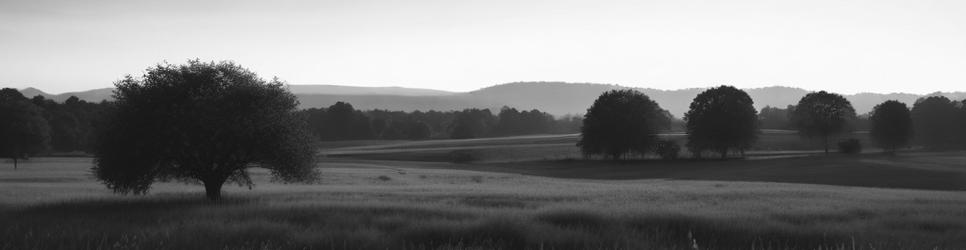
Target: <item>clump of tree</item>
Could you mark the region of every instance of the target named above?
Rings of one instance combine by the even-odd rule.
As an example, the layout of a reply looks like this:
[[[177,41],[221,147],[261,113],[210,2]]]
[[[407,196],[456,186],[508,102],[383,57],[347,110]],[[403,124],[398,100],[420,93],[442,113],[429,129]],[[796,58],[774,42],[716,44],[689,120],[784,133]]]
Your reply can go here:
[[[911,115],[914,127],[914,131],[918,143],[930,149],[947,149],[963,145],[963,134],[962,130],[965,126],[963,120],[965,116],[962,108],[958,107],[961,103],[949,100],[948,98],[941,96],[930,96],[916,101],[911,111]]]
[[[888,152],[895,153],[898,148],[906,146],[910,143],[913,129],[910,109],[904,103],[894,100],[890,100],[875,106],[870,116],[871,124],[871,128],[870,135],[877,144]]]
[[[734,150],[743,154],[746,149],[750,148],[757,139],[758,131],[758,120],[757,111],[754,107],[752,98],[744,91],[731,86],[722,86],[709,89],[697,95],[690,105],[690,110],[683,116],[686,123],[688,139],[687,146],[696,157],[700,157],[702,151],[709,150],[719,153],[722,158],[726,158],[730,150]]]
[[[514,108],[504,107],[498,115],[494,115],[489,109],[466,109],[458,111],[417,111],[411,112],[380,110],[363,111],[353,109],[350,103],[338,102],[327,108],[313,108],[302,111],[308,118],[311,129],[317,138],[324,141],[341,140],[385,139],[395,140],[399,139],[418,140],[433,138],[452,138],[457,139],[534,134],[546,134],[577,133],[582,120],[577,116],[565,116],[556,120],[552,115],[538,110],[520,111]]]
[[[456,112],[455,117],[450,127],[450,138],[457,139],[463,139],[484,137],[490,135],[490,131],[494,128],[498,121],[496,117],[491,113],[489,109],[467,109],[465,110]]]
[[[110,107],[111,103],[103,101],[99,103],[94,103],[81,100],[75,96],[71,96],[62,103],[47,99],[39,95],[32,98],[31,102],[43,109],[43,113],[50,126],[50,138],[51,150],[58,152],[92,152],[96,137],[94,132],[101,123],[103,115]]]
[[[98,179],[117,193],[145,194],[155,181],[178,180],[203,183],[208,199],[215,200],[220,198],[222,185],[227,182],[251,186],[252,180],[247,170],[255,165],[270,170],[275,179],[286,182],[307,181],[317,178],[314,161],[314,148],[303,118],[297,114],[297,101],[280,80],[265,81],[249,70],[230,62],[208,63],[192,59],[185,65],[164,64],[151,68],[140,79],[129,76],[116,83],[114,110],[107,115],[107,124],[98,134],[93,172]]]
[[[654,101],[644,94],[635,90],[613,90],[604,93],[597,98],[584,116],[580,139],[577,145],[585,156],[598,155],[604,155],[614,159],[620,159],[629,154],[633,153],[644,155],[652,149],[657,141],[657,131],[668,128],[671,119],[663,109]]]
[[[26,159],[45,150],[48,146],[50,129],[46,119],[42,116],[42,110],[31,102],[15,89],[9,88],[0,89],[0,157],[11,159],[13,160],[15,170],[18,166],[18,161],[22,159]]]
[[[547,133],[553,130],[555,120],[553,116],[547,113],[535,109],[528,111],[518,111],[517,109],[504,106],[498,115],[498,123],[494,129],[493,133],[497,135],[513,135],[530,134]]]
[[[812,92],[801,98],[792,113],[792,122],[802,136],[810,138],[821,138],[823,142],[825,154],[829,154],[829,141],[830,137],[846,132],[849,127],[849,122],[854,120],[856,116],[854,109],[849,101],[840,95],[823,91],[818,92]]]
[[[793,105],[789,105],[784,109],[776,107],[766,106],[761,109],[758,116],[761,129],[793,129],[793,126],[790,121],[791,113],[796,107]]]

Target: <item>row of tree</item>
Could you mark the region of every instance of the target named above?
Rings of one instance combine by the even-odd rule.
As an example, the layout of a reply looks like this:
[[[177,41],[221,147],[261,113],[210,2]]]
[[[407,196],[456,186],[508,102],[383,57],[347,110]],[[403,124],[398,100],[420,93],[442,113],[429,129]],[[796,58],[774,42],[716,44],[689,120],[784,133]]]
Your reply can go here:
[[[926,148],[935,149],[966,148],[966,120],[966,100],[957,102],[940,96],[925,97],[917,101],[911,110],[903,103],[896,101],[887,101],[876,106],[866,119],[857,118],[851,103],[840,95],[823,91],[809,93],[800,99],[798,103],[785,109],[767,107],[759,114],[753,106],[754,102],[745,91],[730,86],[722,86],[706,90],[695,97],[684,117],[688,142],[686,147],[696,158],[707,152],[718,153],[723,159],[731,153],[742,153],[754,145],[762,127],[795,129],[804,137],[819,139],[823,142],[825,153],[829,152],[830,138],[853,131],[857,127],[868,127],[873,140],[881,147],[890,152],[911,144],[913,140]],[[632,90],[614,90],[602,94],[591,106],[585,116],[578,145],[585,155],[603,155],[617,160],[627,155],[644,155],[654,150],[660,155],[674,157],[679,147],[658,140],[658,133],[667,130],[671,118],[658,104],[642,93]]]
[[[68,152],[90,152],[94,146],[95,136],[94,132],[105,112],[112,105],[108,102],[90,103],[73,96],[61,103],[38,96],[28,99],[15,89],[5,88],[0,91],[0,122],[0,156],[14,160],[23,159],[30,155],[45,151]]]
[[[350,103],[338,102],[326,108],[313,108],[301,111],[307,118],[310,129],[317,138],[324,141],[371,139],[402,139],[417,140],[433,138],[451,138],[458,139],[533,134],[547,134],[574,133],[578,131],[581,123],[581,118],[576,116],[568,116],[558,119],[547,113],[538,110],[520,111],[514,108],[504,107],[495,115],[488,109],[466,109],[459,111],[417,111],[411,112],[380,110],[363,111],[354,109]]]

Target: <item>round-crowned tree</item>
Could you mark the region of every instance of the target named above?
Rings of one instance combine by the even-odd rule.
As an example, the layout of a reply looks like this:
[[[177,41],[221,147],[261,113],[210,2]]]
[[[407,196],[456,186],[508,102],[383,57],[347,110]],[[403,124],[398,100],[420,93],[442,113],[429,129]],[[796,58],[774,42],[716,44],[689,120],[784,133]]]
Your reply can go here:
[[[792,120],[801,135],[810,138],[818,137],[822,138],[825,152],[826,155],[829,151],[829,137],[845,132],[848,127],[848,122],[855,119],[855,112],[850,102],[840,95],[823,91],[818,92],[812,92],[801,98],[792,114]]]
[[[915,135],[918,143],[930,149],[946,149],[951,148],[960,143],[956,135],[962,129],[957,122],[957,117],[961,114],[959,109],[957,109],[957,103],[943,96],[931,96],[918,99],[911,110],[911,115],[913,122]]]
[[[580,140],[577,144],[585,156],[596,155],[605,155],[617,160],[629,153],[635,153],[644,154],[651,150],[657,141],[656,133],[659,129],[667,127],[670,119],[658,104],[642,93],[634,90],[611,90],[600,95],[588,110],[584,117]]]
[[[93,171],[96,177],[109,188],[120,193],[145,194],[154,181],[178,180],[203,183],[208,199],[215,200],[220,198],[223,184],[230,182],[249,186],[253,184],[247,169],[257,166],[268,169],[276,179],[285,182],[309,181],[317,178],[312,141],[303,118],[296,114],[297,99],[279,80],[265,81],[252,72],[232,62],[207,63],[192,59],[185,65],[165,64],[150,68],[140,79],[129,76],[116,83],[114,106],[98,134]]]
[[[895,153],[897,148],[908,145],[912,135],[912,122],[910,110],[904,103],[894,100],[890,100],[875,106],[870,117],[871,123],[871,137],[884,149],[891,153]]]
[[[49,133],[50,129],[47,121],[42,115],[42,110],[36,106],[28,99],[15,89],[9,88],[0,89],[0,157],[12,159],[16,170],[19,160],[28,158],[29,156],[40,152],[46,149],[49,143],[50,139]]]
[[[693,149],[699,153],[704,150],[711,150],[720,154],[722,158],[727,157],[729,150],[733,149],[742,152],[751,147],[757,138],[758,130],[758,120],[757,111],[754,107],[752,98],[744,91],[731,86],[722,86],[709,89],[697,95],[690,105],[690,110],[684,115],[688,136],[688,148]]]

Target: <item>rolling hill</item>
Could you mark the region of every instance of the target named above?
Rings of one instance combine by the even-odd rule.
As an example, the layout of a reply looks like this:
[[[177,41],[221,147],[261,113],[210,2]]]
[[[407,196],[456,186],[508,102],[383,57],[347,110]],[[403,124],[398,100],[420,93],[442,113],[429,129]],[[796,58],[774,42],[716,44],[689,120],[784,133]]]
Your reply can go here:
[[[497,110],[505,105],[519,109],[538,109],[555,115],[582,114],[602,92],[615,89],[625,89],[630,87],[606,84],[551,82],[516,82],[497,85],[469,92],[459,93],[434,90],[397,87],[359,87],[332,85],[289,85],[290,90],[298,96],[302,108],[326,107],[340,101],[350,102],[356,109],[382,109],[408,111],[419,110],[455,110],[467,108],[486,108]],[[699,88],[672,90],[664,90],[645,88],[633,88],[646,94],[677,117],[682,117],[694,97],[705,89]],[[771,87],[745,89],[755,101],[757,109],[766,106],[783,107],[795,103],[809,91],[805,89],[775,86]],[[847,96],[859,114],[868,113],[875,105],[887,100],[898,100],[910,105],[923,95],[900,93],[881,94],[877,93],[861,93]],[[107,88],[53,95],[33,88],[28,88],[20,91],[29,97],[40,95],[58,101],[62,101],[73,95],[85,100],[97,102],[111,98],[111,89]],[[935,93],[929,95],[943,95],[955,100],[966,100],[966,92],[953,92],[951,93]]]

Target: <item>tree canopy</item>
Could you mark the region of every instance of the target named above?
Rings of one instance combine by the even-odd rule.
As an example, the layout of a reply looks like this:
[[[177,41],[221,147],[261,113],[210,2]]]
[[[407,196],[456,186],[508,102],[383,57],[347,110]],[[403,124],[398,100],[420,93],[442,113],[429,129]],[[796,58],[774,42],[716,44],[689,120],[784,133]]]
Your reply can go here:
[[[840,95],[823,91],[810,93],[801,98],[796,107],[792,113],[792,120],[801,135],[812,138],[819,137],[823,139],[825,153],[828,154],[829,150],[829,137],[846,131],[848,127],[848,123],[856,118],[855,111],[850,102]]]
[[[14,162],[14,168],[17,168],[18,160],[25,159],[34,154],[41,152],[47,148],[50,140],[49,133],[50,129],[46,120],[42,115],[42,110],[33,104],[18,91],[15,89],[5,88],[0,91],[0,127],[0,157],[12,159]]]
[[[894,100],[890,100],[875,106],[873,110],[870,118],[872,125],[870,133],[874,141],[886,150],[894,153],[898,147],[902,147],[908,145],[912,136],[912,121],[910,111],[906,104]]]
[[[642,93],[635,90],[611,90],[600,95],[588,110],[584,117],[580,140],[577,145],[581,148],[583,154],[588,156],[601,154],[616,159],[620,159],[628,153],[637,153],[643,155],[650,151],[657,141],[656,133],[660,129],[666,129],[670,121],[668,113],[660,108],[658,104]]]
[[[129,76],[116,83],[114,110],[107,115],[108,123],[98,134],[93,172],[98,179],[116,192],[139,194],[145,193],[154,181],[174,179],[204,183],[208,199],[220,199],[222,185],[228,181],[242,185],[253,185],[247,169],[256,165],[268,169],[276,179],[288,182],[313,180],[317,175],[314,164],[314,149],[305,127],[305,120],[296,114],[297,101],[280,80],[265,81],[249,70],[230,62],[209,63],[193,60],[184,65],[165,64],[150,68],[140,79]]]
[[[709,89],[697,95],[690,105],[690,110],[684,115],[688,137],[688,148],[697,155],[706,150],[711,150],[720,154],[722,158],[726,158],[729,150],[733,149],[742,152],[751,147],[757,138],[758,130],[758,117],[751,98],[746,92],[731,86],[721,86]]]
[[[957,107],[957,102],[952,101],[945,97],[941,96],[930,96],[916,101],[911,111],[911,115],[914,126],[914,131],[918,142],[927,148],[936,149],[941,149],[950,148],[955,146],[961,144],[957,135],[962,134],[962,127],[960,123],[962,117],[962,110]]]

